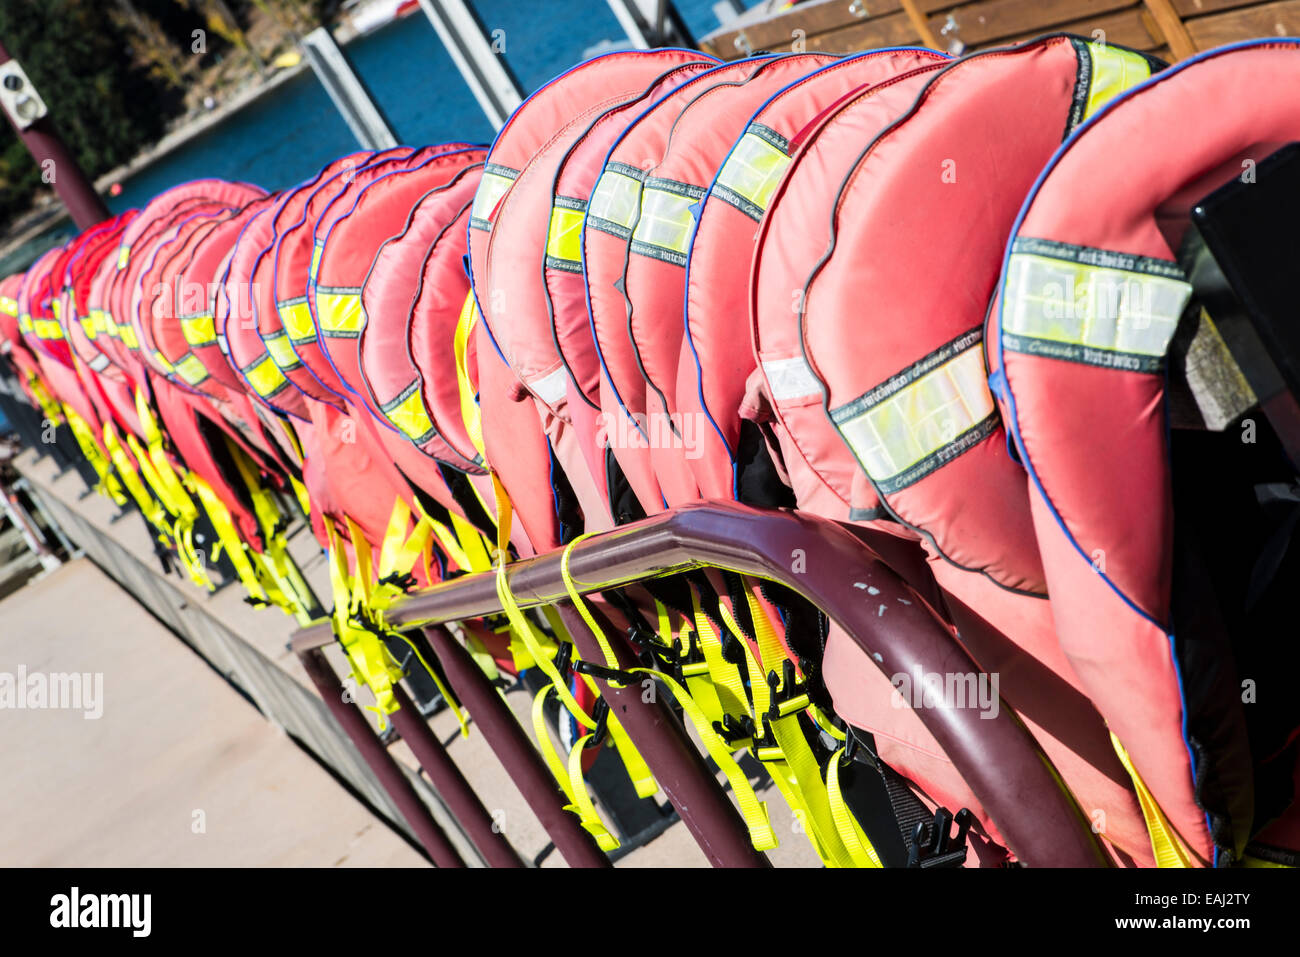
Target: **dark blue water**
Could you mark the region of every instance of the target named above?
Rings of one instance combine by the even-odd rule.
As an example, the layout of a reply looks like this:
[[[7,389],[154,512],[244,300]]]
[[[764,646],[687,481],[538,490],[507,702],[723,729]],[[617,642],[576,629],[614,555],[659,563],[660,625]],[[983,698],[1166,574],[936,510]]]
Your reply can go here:
[[[330,160],[358,148],[354,138],[310,70],[303,72],[123,182],[123,192],[109,202],[114,211],[141,205],[167,187],[192,179],[210,177],[253,182],[269,189],[285,188],[308,177]],[[402,142],[414,145],[451,141],[491,142],[492,130],[426,18],[419,12],[348,44],[345,51]],[[544,0],[522,4],[516,0],[478,0],[473,4],[484,25],[504,47],[504,58],[526,91],[532,91],[582,59],[585,51],[602,42],[627,43],[605,0]],[[697,37],[717,27],[711,0],[677,0],[677,7]]]

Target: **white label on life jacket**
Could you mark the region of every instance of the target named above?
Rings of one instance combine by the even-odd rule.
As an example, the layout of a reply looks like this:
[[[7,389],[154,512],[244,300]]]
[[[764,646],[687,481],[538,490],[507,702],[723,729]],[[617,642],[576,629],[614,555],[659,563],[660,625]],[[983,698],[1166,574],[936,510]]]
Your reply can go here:
[[[787,401],[814,395],[821,395],[823,390],[820,383],[803,357],[799,356],[790,358],[764,361],[762,365],[768,384],[773,401]]]
[[[549,406],[554,406],[566,394],[566,381],[567,375],[565,369],[561,366],[545,376],[532,380],[527,383],[528,388],[540,399]]]

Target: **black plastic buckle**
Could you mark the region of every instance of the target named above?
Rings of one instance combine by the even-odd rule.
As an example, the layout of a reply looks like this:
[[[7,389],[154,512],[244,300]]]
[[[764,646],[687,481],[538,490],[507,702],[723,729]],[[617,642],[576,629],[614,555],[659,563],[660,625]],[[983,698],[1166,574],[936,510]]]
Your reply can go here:
[[[766,678],[769,689],[770,701],[767,717],[774,721],[807,708],[811,703],[806,684],[798,679],[794,662],[787,658],[782,663],[782,671],[780,677],[775,670],[769,671]],[[787,709],[782,706],[797,705]]]
[[[400,573],[394,572],[377,581],[379,586],[391,585],[406,593],[418,583],[411,573]]]
[[[714,722],[712,726],[714,730],[728,745],[734,749],[745,745],[753,739],[755,730],[754,722],[747,714],[738,719],[729,713],[724,714],[721,721]]]
[[[927,827],[926,822],[918,822],[913,831],[907,866],[911,868],[952,867],[962,866],[966,860],[968,848],[968,835],[974,816],[967,808],[963,808],[954,816],[944,807],[936,809],[932,824]],[[950,832],[951,826],[954,822],[959,826],[955,837]]]
[[[572,672],[583,674],[624,685],[638,683],[640,676],[622,670],[606,668],[580,659],[571,662],[568,666]]]
[[[598,747],[603,744],[607,736],[607,721],[610,709],[608,704],[603,697],[598,699],[592,716],[596,722],[596,726],[592,733],[591,738],[584,744],[584,749]]]

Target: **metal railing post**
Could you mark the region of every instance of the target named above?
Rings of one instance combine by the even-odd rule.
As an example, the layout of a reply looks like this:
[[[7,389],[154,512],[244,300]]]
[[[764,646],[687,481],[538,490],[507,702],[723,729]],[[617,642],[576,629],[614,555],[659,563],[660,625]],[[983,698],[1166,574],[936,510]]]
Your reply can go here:
[[[608,868],[612,865],[591,834],[581,827],[578,817],[565,808],[567,801],[526,732],[487,676],[443,625],[434,625],[423,630],[453,692],[459,699],[560,853],[571,867]]]
[[[304,668],[327,706],[354,744],[437,867],[466,867],[463,859],[434,819],[397,763],[386,750],[357,706],[344,700],[342,684],[318,647],[298,653]]]
[[[657,694],[646,703],[640,684],[615,687],[597,677],[596,685],[709,861],[715,867],[761,868],[771,866],[764,854],[753,847],[745,822],[663,698]],[[562,602],[556,608],[583,660],[603,661],[601,649],[590,629],[570,603]],[[613,634],[608,620],[595,608],[591,610],[623,670],[639,666],[621,636]]]
[[[395,684],[393,690],[398,709],[389,716],[395,728],[409,747],[445,805],[490,867],[525,867],[524,863],[499,828],[495,827],[493,819],[441,743],[432,732],[425,718],[400,684]]]

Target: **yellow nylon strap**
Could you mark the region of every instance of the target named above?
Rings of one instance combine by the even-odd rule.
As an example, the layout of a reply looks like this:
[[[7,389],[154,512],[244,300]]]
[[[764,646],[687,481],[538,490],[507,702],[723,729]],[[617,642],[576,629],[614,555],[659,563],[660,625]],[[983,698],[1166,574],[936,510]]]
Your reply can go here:
[[[1126,750],[1115,734],[1111,732],[1111,741],[1120,760],[1133,782],[1151,841],[1157,867],[1164,868],[1189,868],[1199,866],[1191,851],[1185,846],[1157,803],[1134,766]]]
[[[643,668],[634,668],[630,673],[647,675],[665,684],[672,693],[693,725],[705,748],[728,780],[739,806],[740,812],[747,825],[753,846],[763,852],[779,845],[771,825],[765,802],[759,801],[747,778],[734,759],[728,745],[714,730],[708,718],[680,684],[669,675]]]
[[[395,598],[404,593],[402,587],[389,583],[383,583],[384,579],[394,575],[409,574],[428,547],[432,530],[432,522],[423,516],[416,522],[414,530],[407,534],[412,516],[408,505],[400,497],[395,501],[381,549],[376,586],[370,600],[370,608],[377,623],[386,627],[384,613]],[[456,698],[440,679],[439,672],[430,666],[414,643],[399,632],[385,628],[408,645],[434,682],[438,690],[457,719],[463,737],[468,737],[468,722]]]
[[[141,472],[157,497],[172,515],[174,522],[171,531],[177,554],[192,581],[200,587],[210,591],[216,589],[193,543],[194,523],[198,517],[198,510],[186,489],[183,480],[173,467],[164,449],[162,433],[149,407],[141,389],[137,388],[135,397],[137,411],[144,429],[148,446],[147,453],[139,444],[134,435],[127,433],[127,443],[140,464]]]
[[[264,544],[264,553],[248,550],[249,559],[265,584],[268,599],[304,625],[312,621],[310,610],[314,605],[307,586],[288,551],[287,540],[283,530],[283,513],[277,500],[263,484],[254,463],[237,443],[225,436],[225,443],[252,501]]]
[[[573,746],[569,754],[568,771],[579,814],[584,828],[592,833],[601,849],[607,852],[620,846],[618,841],[601,822],[598,830],[588,823],[594,819],[599,821],[598,815],[593,804],[583,775],[582,766],[583,751],[587,743],[593,737],[590,733],[581,737]]]
[[[591,533],[584,533],[571,541],[564,549],[561,562],[561,572],[565,588],[578,612],[591,631],[600,648],[606,667],[612,670],[619,670],[619,663],[601,628],[590,613],[586,602],[577,589],[569,569],[569,564],[573,548],[583,540],[589,537]],[[624,687],[619,683],[610,681],[611,687]]]
[[[364,706],[377,714],[381,730],[387,727],[386,716],[398,709],[392,688],[402,677],[401,668],[376,633],[354,623],[355,617],[364,613],[366,593],[370,574],[368,545],[355,524],[348,520],[357,566],[357,575],[349,576],[347,555],[338,532],[331,521],[326,518],[325,526],[329,543],[331,580],[334,602],[333,624],[338,638],[348,658],[354,680],[370,688],[376,700],[375,706]]]
[[[753,717],[741,676],[735,666],[725,660],[722,654],[719,636],[713,624],[703,612],[695,586],[691,584],[692,605],[695,627],[708,667],[708,672],[723,712],[739,717],[745,715]]]
[[[486,458],[479,405],[465,363],[468,340],[478,318],[477,306],[472,289],[467,295],[456,326],[453,343],[462,418],[473,446],[482,457]]]
[[[142,390],[137,387],[135,394],[135,405],[144,431],[148,449],[148,456],[156,472],[164,503],[175,516],[188,519],[190,523],[197,517],[197,510],[185,489],[182,480],[173,467],[165,451],[162,432]]]
[[[493,474],[494,490],[498,504],[496,585],[497,593],[511,626],[512,633],[522,641],[536,664],[551,683],[564,706],[579,720],[589,727],[596,728],[597,722],[589,716],[573,696],[552,660],[557,650],[553,647],[547,648],[545,639],[530,619],[523,614],[509,587],[507,579],[508,546],[513,514],[511,503],[494,472]]]
[[[551,686],[544,686],[535,697],[532,710],[533,729],[545,761],[569,802],[565,809],[577,815],[583,828],[593,835],[602,851],[610,852],[619,846],[618,839],[608,831],[596,812],[586,788],[581,771],[582,749],[590,736],[583,737],[571,750],[567,767],[559,757],[545,722],[544,707],[547,696],[555,689]]]
[[[612,711],[606,713],[606,731],[632,781],[638,797],[647,798],[657,793],[659,788],[651,770]],[[582,679],[588,688],[599,697],[600,694],[591,676],[583,674]]]
[[[310,518],[311,513],[311,507],[309,494],[307,489],[301,481],[290,475],[290,482],[299,505],[304,517]]]
[[[477,572],[489,570],[493,564],[481,533],[474,525],[457,513],[449,512],[454,533],[459,544],[459,550],[466,563],[461,567],[468,571]]]
[[[256,570],[250,561],[243,542],[225,505],[206,482],[198,476],[191,474],[190,481],[211,521],[219,540],[245,588],[251,597],[263,602],[271,601],[258,578]]]
[[[63,411],[69,426],[84,456],[92,467],[99,479],[96,490],[119,506],[126,505],[127,499],[120,482],[112,471],[110,461],[95,440],[93,431],[89,424],[71,407],[64,405]]]
[[[836,740],[842,742],[847,742],[847,735],[838,729],[819,707],[810,703],[808,713],[821,731]]]
[[[123,447],[120,443],[111,423],[105,423],[104,434],[105,446],[121,480],[142,513],[158,532],[160,541],[167,546],[171,546],[169,525],[166,519],[166,512],[162,504],[149,493]]]
[[[465,643],[470,656],[491,681],[496,681],[500,674],[493,657],[477,634],[472,631],[464,630]]]
[[[45,384],[42,378],[34,371],[29,371],[27,378],[29,389],[36,399],[41,408],[44,417],[50,424],[57,425],[63,422],[62,407]]]
[[[770,722],[772,733],[792,775],[791,782],[800,803],[808,815],[808,833],[826,862],[837,866],[853,866],[852,857],[840,839],[826,785],[822,778],[821,769],[798,720],[798,714],[808,703],[807,695],[801,693],[792,699],[793,710],[777,709],[782,716]],[[762,710],[758,712],[760,694],[754,694],[755,707],[759,714],[767,714],[772,703],[766,675],[774,671],[779,679],[778,692],[786,692],[781,664],[788,658],[773,625],[755,594],[757,584],[745,578],[745,597],[751,612],[759,654],[757,683],[762,685]],[[751,671],[751,686],[755,680]]]
[[[827,770],[826,784],[834,823],[840,838],[850,857],[854,867],[867,868],[879,868],[883,866],[875,849],[857,822],[844,800],[839,780],[839,768],[844,749],[840,748],[832,755]]]

